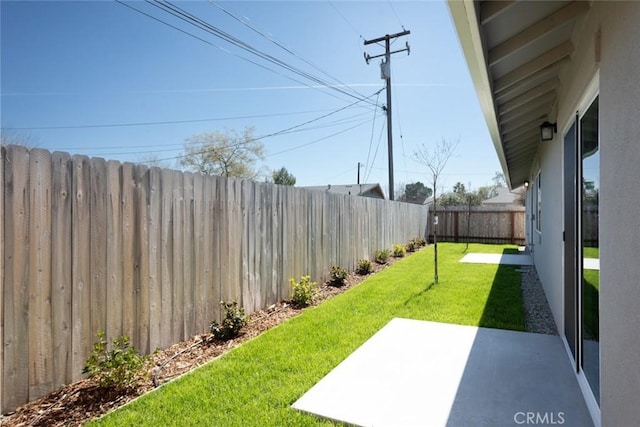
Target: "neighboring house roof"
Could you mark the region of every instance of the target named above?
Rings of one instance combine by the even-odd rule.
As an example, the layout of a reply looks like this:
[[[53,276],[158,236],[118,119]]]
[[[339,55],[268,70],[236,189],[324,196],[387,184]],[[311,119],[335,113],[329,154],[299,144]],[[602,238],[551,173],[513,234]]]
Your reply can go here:
[[[552,2],[524,1],[505,2],[462,0],[449,0],[448,4],[491,137],[509,187],[514,189],[527,181],[540,141],[540,125],[545,121],[556,122],[557,90],[562,84],[563,71],[571,64],[574,48],[571,38],[580,20],[590,8],[590,2],[577,1],[573,2],[556,1]]]
[[[428,199],[427,197],[423,203],[423,205],[432,206],[434,203],[434,198],[433,196],[429,196]]]
[[[514,205],[519,204],[518,202],[519,194],[515,191],[510,190],[506,187],[497,187],[496,190],[498,194],[494,197],[487,199],[482,202],[483,205]]]
[[[383,190],[380,184],[374,183],[376,184],[360,184],[338,185],[314,186],[300,187],[306,189],[320,191],[324,191],[341,194],[375,198],[384,199],[386,198]]]

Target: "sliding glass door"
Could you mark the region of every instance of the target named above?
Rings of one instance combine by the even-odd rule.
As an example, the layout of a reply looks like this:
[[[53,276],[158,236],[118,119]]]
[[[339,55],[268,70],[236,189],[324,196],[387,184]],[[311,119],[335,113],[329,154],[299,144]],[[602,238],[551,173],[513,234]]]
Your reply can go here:
[[[599,100],[597,96],[583,112],[579,112],[564,137],[564,324],[564,334],[579,371],[583,372],[597,402],[600,402],[599,287],[599,191],[600,184],[599,173],[599,133],[598,118]]]
[[[599,380],[600,353],[599,324],[599,189],[600,185],[599,172],[599,134],[598,117],[599,101],[597,97],[587,110],[580,120],[581,182],[581,261],[582,272],[581,276],[582,334],[582,367],[597,401],[599,402],[600,393]]]

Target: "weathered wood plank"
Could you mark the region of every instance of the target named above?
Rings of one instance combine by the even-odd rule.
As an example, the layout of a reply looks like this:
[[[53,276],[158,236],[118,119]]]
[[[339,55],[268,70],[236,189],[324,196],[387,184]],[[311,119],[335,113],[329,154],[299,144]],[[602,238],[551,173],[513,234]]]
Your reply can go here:
[[[29,285],[29,206],[29,153],[24,147],[8,146],[5,153],[5,186],[3,190],[5,194],[5,250],[4,254],[5,262],[4,311],[4,339],[2,344],[4,348],[3,370],[3,410],[7,410],[27,401],[29,394],[28,371],[29,349],[28,311]]]
[[[53,382],[52,367],[53,363],[51,354],[53,347],[51,337],[51,208],[52,176],[51,156],[49,152],[38,149],[32,149],[29,156],[30,207],[29,282],[29,313],[28,317],[29,347],[29,399],[36,399],[46,394],[52,387]]]
[[[173,181],[172,196],[173,226],[172,230],[173,250],[172,258],[173,264],[172,293],[172,344],[183,340],[189,336],[184,333],[184,297],[183,286],[185,250],[184,245],[184,232],[185,234],[184,221],[185,204],[184,197],[184,183],[182,174],[176,171],[172,171],[172,183]]]
[[[273,300],[272,293],[273,276],[272,273],[272,252],[271,248],[273,223],[273,212],[274,208],[273,201],[273,195],[274,185],[262,184],[260,187],[260,205],[262,213],[259,229],[261,233],[260,256],[260,277],[259,286],[261,301],[261,305],[259,308],[270,305]]]
[[[148,275],[149,313],[149,341],[150,351],[161,347],[162,343],[161,333],[162,313],[162,287],[161,250],[162,212],[161,207],[162,201],[161,170],[156,167],[149,168],[149,186],[148,223],[148,245],[149,271]]]
[[[160,308],[159,312],[160,318],[158,323],[160,334],[160,348],[166,348],[172,344],[173,336],[173,327],[177,320],[172,317],[173,297],[173,221],[174,221],[172,208],[173,174],[171,170],[165,169],[160,170],[161,189],[160,194],[160,249],[159,253],[160,257],[160,285],[159,289],[160,295]]]
[[[225,227],[221,222],[221,218],[224,207],[220,200],[220,193],[224,192],[225,182],[223,177],[211,177],[212,182],[211,193],[211,219],[212,223],[211,228],[211,245],[212,257],[211,261],[212,275],[212,285],[208,296],[207,313],[207,322],[204,326],[206,328],[211,321],[219,319],[223,316],[219,303],[222,299],[222,278],[222,261],[223,255],[221,251],[221,241],[223,238]]]
[[[150,295],[150,270],[151,266],[150,255],[150,225],[151,185],[149,168],[143,165],[136,165],[134,171],[134,179],[136,184],[134,200],[135,212],[134,246],[135,258],[135,289],[136,298],[135,302],[136,310],[136,337],[134,342],[137,342],[139,351],[149,354],[152,350],[150,339],[151,306]]]
[[[195,249],[194,228],[194,179],[192,173],[184,173],[183,177],[184,197],[184,210],[183,247],[184,261],[182,286],[183,292],[183,309],[184,311],[183,334],[187,337],[194,335],[199,331],[195,324],[194,301],[194,288],[195,284],[194,271],[194,253]]]
[[[122,299],[121,320],[122,333],[130,338],[133,346],[138,349],[140,344],[136,329],[136,319],[137,315],[136,304],[137,295],[136,290],[136,268],[138,256],[136,252],[136,232],[135,201],[134,201],[136,186],[134,179],[134,165],[130,163],[124,163],[121,168],[121,198],[122,238],[121,242],[122,264]]]
[[[253,305],[253,296],[251,290],[251,280],[249,276],[251,272],[249,265],[249,247],[253,240],[251,237],[250,227],[251,207],[252,199],[250,182],[246,181],[240,181],[241,189],[241,214],[240,227],[241,231],[240,250],[241,278],[241,283],[240,294],[241,300],[239,301],[247,312],[250,312]]]
[[[199,326],[204,331],[215,316],[216,318],[220,310],[219,301],[212,301],[213,289],[215,285],[215,274],[213,261],[214,256],[213,232],[215,225],[214,219],[215,177],[211,176],[205,176],[203,180],[203,190],[205,205],[203,233],[205,237],[204,242],[204,279],[201,296],[202,318]]]
[[[218,297],[214,304],[218,304],[221,300],[227,300],[230,290],[229,284],[231,279],[230,274],[230,242],[229,238],[230,234],[231,220],[229,198],[229,180],[225,179],[220,179],[216,188],[216,194],[217,204],[220,210],[219,211],[216,223],[219,238],[216,249],[218,252],[218,257],[220,264],[220,271],[218,275],[219,284],[218,289]],[[218,322],[223,321],[220,317],[220,311],[218,310],[217,314],[210,320]]]
[[[231,259],[230,260],[230,279],[228,285],[228,292],[225,299],[230,300],[234,299],[241,303],[242,301],[242,258],[241,254],[242,238],[242,211],[241,207],[242,199],[242,188],[240,180],[230,179],[229,195],[231,209],[229,243]]]
[[[122,226],[121,163],[112,160],[107,162],[106,175],[106,180],[103,185],[106,185],[106,249],[106,276],[105,299],[107,303],[105,309],[107,336],[117,337],[122,335],[123,306],[123,290],[122,273],[123,269],[122,236]]]
[[[90,213],[91,217],[90,230],[90,264],[91,272],[89,290],[90,288],[90,303],[91,341],[93,342],[98,331],[106,331],[106,307],[107,303],[106,294],[107,272],[107,253],[106,249],[107,231],[107,192],[106,183],[107,177],[105,160],[100,158],[92,158],[90,162]]]
[[[52,156],[53,168],[52,201],[51,209],[52,219],[52,231],[51,235],[52,249],[51,256],[52,274],[52,293],[51,297],[52,317],[52,337],[53,347],[52,351],[53,361],[52,371],[53,377],[53,387],[59,387],[71,381],[73,377],[71,361],[72,350],[71,346],[72,316],[72,262],[73,258],[72,247],[72,164],[70,155],[66,153],[54,152]]]
[[[205,322],[205,311],[203,298],[204,292],[206,274],[205,257],[205,245],[206,233],[204,229],[206,204],[203,193],[203,176],[199,174],[194,174],[194,181],[193,185],[194,191],[194,225],[195,241],[194,266],[195,270],[194,297],[194,316],[195,326],[198,330],[202,330]]]
[[[73,379],[79,378],[90,350],[93,339],[90,315],[91,308],[90,304],[91,272],[90,264],[91,252],[90,238],[91,222],[90,196],[91,190],[90,167],[88,156],[73,156],[72,161],[73,172],[72,177],[72,259],[71,267],[72,281],[72,369]]]

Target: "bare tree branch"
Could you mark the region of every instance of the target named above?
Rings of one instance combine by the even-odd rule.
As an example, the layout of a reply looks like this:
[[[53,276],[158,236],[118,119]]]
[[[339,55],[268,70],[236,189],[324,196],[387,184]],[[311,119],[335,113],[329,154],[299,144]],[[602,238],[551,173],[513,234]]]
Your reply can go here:
[[[443,138],[440,143],[429,149],[426,144],[422,144],[414,153],[416,161],[429,169],[431,176],[434,193],[433,191],[434,221],[433,225],[434,247],[434,283],[438,284],[437,231],[437,186],[439,177],[456,148],[459,143],[459,139],[455,140],[447,140]]]

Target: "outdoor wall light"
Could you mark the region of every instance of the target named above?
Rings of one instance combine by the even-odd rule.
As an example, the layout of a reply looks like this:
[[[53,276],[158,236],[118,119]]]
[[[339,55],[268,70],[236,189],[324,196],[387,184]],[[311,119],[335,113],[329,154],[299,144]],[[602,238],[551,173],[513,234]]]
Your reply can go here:
[[[557,131],[557,127],[556,123],[551,123],[547,121],[546,121],[540,125],[541,135],[541,140],[544,141],[549,141],[553,139],[553,135],[558,132]]]
[[[527,188],[529,187],[529,181],[524,181],[524,187]]]

